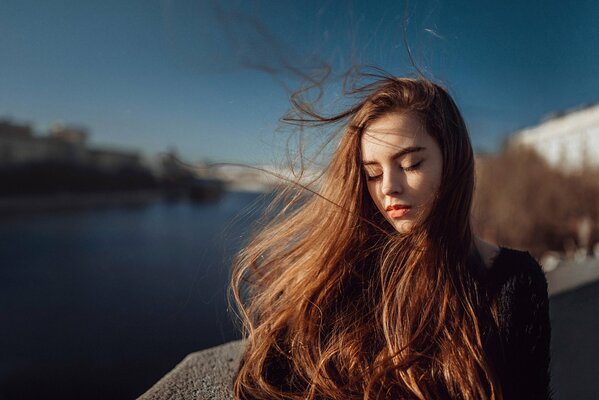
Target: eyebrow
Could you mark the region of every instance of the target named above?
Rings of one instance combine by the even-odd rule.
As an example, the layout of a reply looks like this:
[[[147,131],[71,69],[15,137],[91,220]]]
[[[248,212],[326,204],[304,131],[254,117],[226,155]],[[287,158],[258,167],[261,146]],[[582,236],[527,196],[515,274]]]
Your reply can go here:
[[[394,160],[403,156],[410,153],[418,152],[426,150],[426,147],[413,146],[411,147],[407,147],[402,149],[396,153],[392,155],[391,159]],[[367,161],[365,160],[361,162],[363,166],[375,164],[379,163],[375,161]]]

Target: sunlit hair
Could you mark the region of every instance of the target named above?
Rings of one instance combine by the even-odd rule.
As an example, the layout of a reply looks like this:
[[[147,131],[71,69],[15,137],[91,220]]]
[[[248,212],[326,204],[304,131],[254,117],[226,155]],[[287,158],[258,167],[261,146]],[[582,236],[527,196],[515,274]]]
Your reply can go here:
[[[292,98],[298,118],[289,118],[290,122],[325,124],[346,121],[343,135],[317,189],[280,197],[268,219],[234,261],[231,289],[244,325],[247,344],[240,368],[234,382],[234,396],[239,399],[370,399],[374,398],[457,399],[501,399],[502,395],[492,358],[486,350],[486,341],[498,332],[497,305],[490,301],[480,282],[484,273],[482,263],[470,262],[473,249],[470,218],[474,181],[473,153],[466,127],[458,109],[445,89],[427,80],[383,76],[359,90],[365,95],[356,105],[337,115],[328,117],[320,116],[297,98]],[[442,182],[428,215],[422,216],[407,234],[400,234],[382,217],[368,194],[365,175],[361,167],[360,142],[366,128],[379,117],[390,112],[411,113],[419,118],[427,132],[437,141],[443,156]]]

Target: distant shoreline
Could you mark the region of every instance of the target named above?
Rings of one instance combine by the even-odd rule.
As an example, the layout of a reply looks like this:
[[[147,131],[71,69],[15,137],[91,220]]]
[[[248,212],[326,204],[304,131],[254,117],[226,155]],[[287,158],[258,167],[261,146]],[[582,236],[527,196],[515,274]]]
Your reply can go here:
[[[23,213],[48,211],[86,209],[90,208],[122,206],[129,207],[143,206],[151,202],[157,201],[167,198],[162,190],[136,190],[134,191],[100,192],[86,193],[74,193],[68,192],[64,193],[0,197],[0,214],[3,215],[15,213]]]

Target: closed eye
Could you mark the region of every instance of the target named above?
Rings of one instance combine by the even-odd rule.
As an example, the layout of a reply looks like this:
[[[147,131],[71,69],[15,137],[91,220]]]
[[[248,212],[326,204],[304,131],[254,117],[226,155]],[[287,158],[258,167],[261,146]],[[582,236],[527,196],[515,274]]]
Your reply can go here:
[[[400,166],[399,169],[400,169],[405,172],[411,172],[418,171],[420,168],[424,160],[421,160],[416,163],[405,167]],[[377,174],[369,174],[368,171],[363,171],[366,175],[366,180],[371,181],[375,181],[383,177],[383,173]]]
[[[423,161],[420,161],[416,163],[407,167],[400,167],[401,170],[405,172],[413,172],[419,169]],[[370,175],[365,170],[366,174],[366,177],[368,181],[374,181],[379,179],[383,176],[382,174],[374,175]]]
[[[370,176],[367,173],[366,177],[368,181],[372,181],[380,179],[382,176],[382,174]]]
[[[407,167],[401,168],[403,171],[407,171],[408,172],[418,170],[422,163],[422,161],[417,162],[417,163]]]

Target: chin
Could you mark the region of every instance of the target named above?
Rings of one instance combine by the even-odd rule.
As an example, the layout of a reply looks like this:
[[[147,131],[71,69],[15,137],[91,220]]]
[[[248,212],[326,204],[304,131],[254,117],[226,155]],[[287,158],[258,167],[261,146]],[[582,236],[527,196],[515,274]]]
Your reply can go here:
[[[399,220],[401,221],[395,221],[391,222],[391,224],[395,230],[399,233],[405,234],[409,232],[411,230],[412,226],[412,225],[411,221],[403,221]]]

